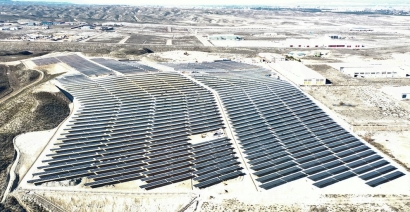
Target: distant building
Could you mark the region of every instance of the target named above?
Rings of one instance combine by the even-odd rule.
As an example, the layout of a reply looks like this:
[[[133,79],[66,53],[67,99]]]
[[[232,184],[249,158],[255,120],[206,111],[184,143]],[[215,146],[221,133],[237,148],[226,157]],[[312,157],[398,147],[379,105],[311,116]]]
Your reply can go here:
[[[287,59],[283,56],[278,54],[272,53],[260,53],[257,55],[261,58],[261,62],[265,62],[269,63],[273,62],[273,63],[281,61],[285,61]]]
[[[114,26],[115,28],[115,26],[119,27],[120,26],[124,26],[122,24],[112,23],[102,23],[101,26]]]
[[[34,22],[29,22],[28,21],[27,26],[35,26],[38,25]]]
[[[302,52],[289,52],[288,55],[289,56],[296,58],[301,58],[306,56],[306,53]]]
[[[21,27],[10,27],[9,30],[14,31],[15,30],[19,30],[23,28]]]
[[[279,34],[272,32],[266,32],[262,34],[265,36],[276,36]]]
[[[327,36],[331,39],[344,39],[347,38],[339,35],[338,35],[329,35]]]
[[[84,30],[89,30],[94,29],[94,26],[88,25],[84,25],[86,26],[81,26],[81,28],[79,29]]]
[[[403,86],[401,87],[383,87],[382,90],[385,93],[389,95],[390,95],[396,99],[401,100],[409,100],[410,98],[410,86]]]
[[[355,49],[364,48],[365,46],[361,44],[347,40],[341,39],[331,39],[330,37],[326,37],[322,39],[288,39],[284,42],[284,46],[286,46],[290,48],[348,48]]]
[[[351,28],[350,31],[363,32],[370,32],[375,30],[368,28],[364,28],[360,27],[358,28]]]
[[[46,26],[50,26],[54,24],[54,22],[48,21],[45,21],[41,22],[41,25]]]
[[[105,31],[113,31],[114,29],[114,27],[104,26],[103,25],[100,29],[100,30]]]
[[[217,35],[212,35],[208,36],[208,40],[236,40],[236,41],[243,40],[243,38],[237,35],[231,34],[221,34]]]
[[[303,64],[301,62],[291,61],[285,61],[283,62],[271,63],[271,65],[274,69],[287,78],[296,84],[301,85],[325,85],[326,83],[326,78],[317,72],[307,67]]]
[[[407,77],[407,74],[405,70],[398,66],[386,64],[351,64],[348,63],[344,64],[334,64],[333,66],[338,68],[341,72],[352,77],[365,78],[392,78],[394,77],[403,78]]]

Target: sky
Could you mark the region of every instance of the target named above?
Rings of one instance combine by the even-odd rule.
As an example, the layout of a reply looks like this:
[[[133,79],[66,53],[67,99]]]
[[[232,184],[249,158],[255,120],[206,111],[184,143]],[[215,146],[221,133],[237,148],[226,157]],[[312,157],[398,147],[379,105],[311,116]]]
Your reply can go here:
[[[329,0],[223,0],[225,1],[217,0],[114,0],[116,1],[110,0],[38,0],[36,1],[63,2],[69,2],[79,4],[116,4],[139,5],[201,5],[296,5],[294,6],[301,5],[344,5],[348,4],[355,5],[369,5],[373,4],[377,5],[396,4],[402,4],[406,3],[409,4],[410,0],[344,0],[346,1],[340,0],[333,1]]]

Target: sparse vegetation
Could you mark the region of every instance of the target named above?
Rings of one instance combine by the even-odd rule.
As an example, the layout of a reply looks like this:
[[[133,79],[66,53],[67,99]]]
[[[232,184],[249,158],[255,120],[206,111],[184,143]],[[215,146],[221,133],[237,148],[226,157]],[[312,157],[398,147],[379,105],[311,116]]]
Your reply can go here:
[[[16,198],[11,196],[11,197],[6,198],[6,201],[4,203],[0,203],[0,211],[3,212],[26,212],[26,209],[25,209],[20,205],[16,199]]]
[[[365,135],[361,136],[364,140],[381,151],[382,152],[387,155],[391,158],[396,162],[406,169],[408,171],[410,171],[410,167],[406,165],[406,164],[399,160],[388,150],[382,145],[374,141],[374,140],[371,133],[366,133]]]
[[[40,73],[38,71],[32,70],[27,70],[24,65],[20,63],[19,65],[6,65],[0,64],[0,99],[14,91],[16,91],[25,86],[31,83],[36,80],[40,77]]]
[[[14,153],[13,141],[14,137],[25,132],[38,131],[55,128],[63,120],[69,115],[68,100],[62,93],[50,93],[44,92],[36,93],[32,93],[33,89],[32,88],[24,91],[13,98],[9,99],[0,106],[0,177],[0,186],[2,192],[0,195],[0,199],[5,189],[8,170],[7,169],[12,162]],[[55,75],[46,75],[42,82],[45,82],[57,76]]]

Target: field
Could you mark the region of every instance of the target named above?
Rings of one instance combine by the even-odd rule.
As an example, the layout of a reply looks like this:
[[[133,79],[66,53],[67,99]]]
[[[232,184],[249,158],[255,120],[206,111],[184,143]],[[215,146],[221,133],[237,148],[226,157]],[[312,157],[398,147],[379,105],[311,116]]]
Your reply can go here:
[[[182,46],[186,45],[187,46],[202,46],[202,43],[198,41],[198,39],[194,36],[184,36],[182,37],[176,36],[172,38],[172,43],[173,45]]]
[[[132,36],[126,41],[126,43],[133,44],[142,44],[151,45],[149,44],[156,45],[165,45],[167,39],[171,39],[168,37],[166,37],[154,35],[135,34],[134,35],[130,35]]]
[[[125,36],[121,34],[116,33],[112,32],[114,33],[108,32],[110,33],[105,33],[89,40],[87,42],[104,43],[117,43],[121,41]]]

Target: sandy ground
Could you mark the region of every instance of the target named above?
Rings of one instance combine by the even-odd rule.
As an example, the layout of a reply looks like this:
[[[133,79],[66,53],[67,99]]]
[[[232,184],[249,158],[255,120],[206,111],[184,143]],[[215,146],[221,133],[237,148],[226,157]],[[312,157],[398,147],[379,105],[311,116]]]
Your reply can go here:
[[[342,115],[347,122],[354,125],[365,125],[370,124],[379,125],[387,124],[399,125],[408,124],[409,111],[396,100],[392,97],[383,93],[377,89],[367,86],[357,86],[353,87],[343,86],[327,86],[329,87],[305,88],[306,91],[329,108]]]
[[[103,194],[97,194],[77,193],[67,192],[63,194],[62,193],[40,192],[36,193],[55,203],[68,211],[88,212],[89,211],[103,212],[118,211],[137,211],[146,212],[157,211],[172,212],[177,211],[186,205],[192,198],[190,194],[172,195],[160,195],[162,194],[144,195],[116,194],[117,195]],[[108,202],[112,204],[107,204]]]
[[[174,62],[194,62],[199,61],[197,62],[209,61],[213,61],[219,59],[221,59],[221,56],[217,54],[208,53],[204,52],[190,51],[168,51],[170,52],[156,53],[152,54],[151,58],[152,57],[158,56],[159,57],[171,60]]]
[[[222,202],[218,202],[211,200],[207,200],[199,204],[200,210],[205,212],[210,211],[214,212],[235,211],[251,212],[252,211],[268,212],[273,211],[303,212],[313,212],[320,211],[333,212],[370,211],[407,211],[410,209],[406,202],[409,198],[405,196],[376,196],[378,197],[370,196],[359,196],[347,195],[343,196],[321,197],[321,201],[314,204],[298,202],[298,203],[288,204],[282,203],[266,205],[256,204],[249,204],[241,202],[235,199],[229,199]]]
[[[54,133],[55,133],[55,128],[54,130],[35,132],[26,133],[21,135],[17,137],[16,141],[16,145],[20,152],[20,159],[16,171],[21,177],[25,175],[28,170],[38,157],[41,153]]]
[[[58,64],[51,65],[45,66],[43,68],[48,71],[46,72],[49,74],[57,74],[64,73],[72,71],[71,68],[72,67],[67,67],[67,65],[60,63]]]
[[[397,132],[383,131],[385,132],[376,132],[372,134],[372,139],[374,139],[374,142],[378,143],[382,145],[394,155],[395,157],[408,166],[410,166],[410,153],[409,155],[410,149],[410,133],[409,131]]]
[[[47,81],[49,82],[46,82],[36,87],[34,91],[32,92],[47,92],[56,93],[61,91],[56,87],[52,81]]]

